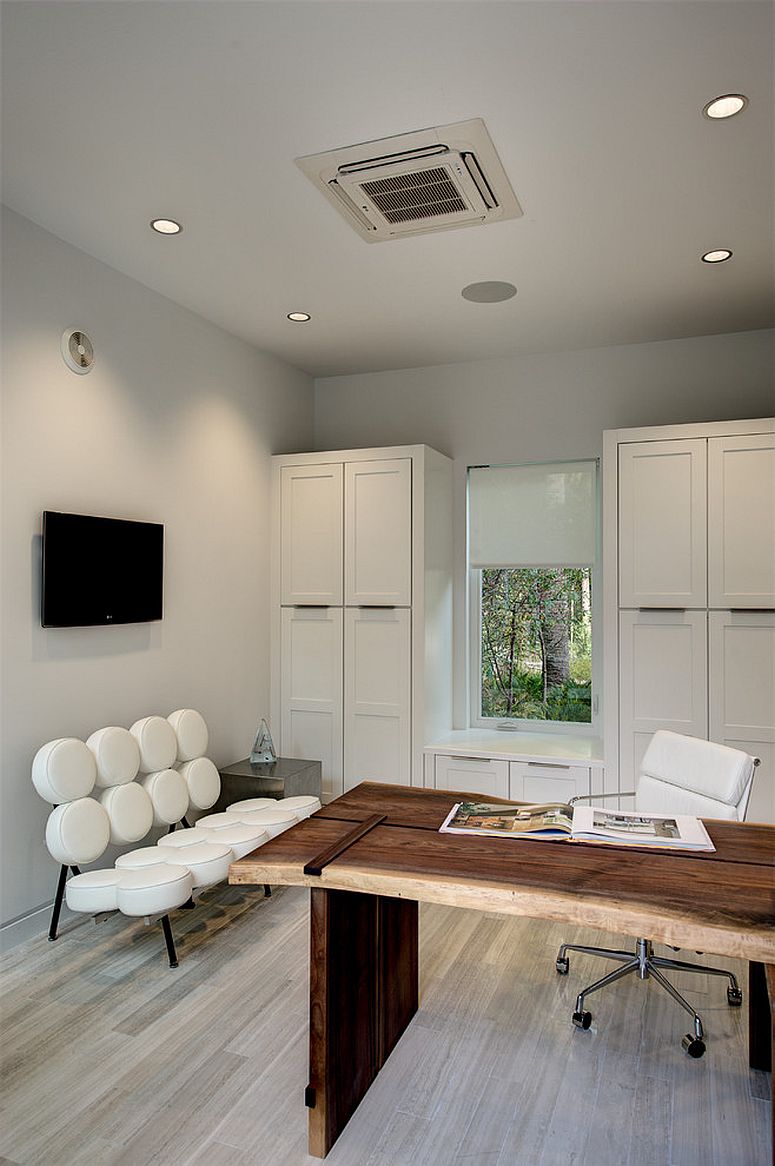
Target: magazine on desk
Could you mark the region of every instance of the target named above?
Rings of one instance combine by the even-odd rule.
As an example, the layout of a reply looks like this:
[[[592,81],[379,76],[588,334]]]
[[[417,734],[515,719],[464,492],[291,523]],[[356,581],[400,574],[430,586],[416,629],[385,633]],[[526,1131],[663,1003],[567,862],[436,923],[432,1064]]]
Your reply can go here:
[[[603,809],[590,806],[573,806],[556,803],[523,805],[506,803],[462,802],[454,806],[440,828],[440,832],[485,836],[571,842],[589,842],[613,845],[648,846],[670,849],[714,851],[714,847],[701,820],[693,816],[651,814]]]

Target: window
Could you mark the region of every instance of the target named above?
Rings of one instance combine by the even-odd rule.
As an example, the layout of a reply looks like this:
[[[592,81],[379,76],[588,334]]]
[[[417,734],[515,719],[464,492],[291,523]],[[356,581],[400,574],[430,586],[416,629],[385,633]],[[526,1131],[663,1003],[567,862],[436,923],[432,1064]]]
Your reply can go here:
[[[469,562],[471,582],[473,646],[472,657],[473,723],[533,721],[590,725],[593,719],[592,664],[596,522],[596,462],[579,462],[474,468],[469,469]]]

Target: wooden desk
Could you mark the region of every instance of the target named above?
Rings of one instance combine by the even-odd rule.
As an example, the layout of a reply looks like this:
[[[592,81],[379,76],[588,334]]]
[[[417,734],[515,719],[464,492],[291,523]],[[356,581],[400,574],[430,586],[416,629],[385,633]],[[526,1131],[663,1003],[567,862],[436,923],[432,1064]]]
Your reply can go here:
[[[310,1080],[305,1099],[309,1108],[309,1154],[326,1156],[418,1008],[418,902],[432,902],[549,919],[647,937],[655,941],[749,960],[751,971],[749,994],[750,1062],[753,1068],[769,1068],[773,1042],[767,987],[774,983],[775,939],[775,827],[713,820],[706,822],[716,853],[661,853],[645,848],[488,839],[437,833],[452,803],[474,795],[364,783],[230,867],[230,883],[303,885],[311,887]],[[319,856],[343,846],[350,834],[376,815],[383,818],[328,863]],[[323,866],[319,875],[304,872],[309,864]]]

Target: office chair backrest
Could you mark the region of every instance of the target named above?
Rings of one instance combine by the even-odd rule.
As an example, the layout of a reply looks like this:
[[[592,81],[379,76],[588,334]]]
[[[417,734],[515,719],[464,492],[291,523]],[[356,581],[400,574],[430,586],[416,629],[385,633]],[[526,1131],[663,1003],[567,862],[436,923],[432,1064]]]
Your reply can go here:
[[[659,729],[654,735],[643,758],[636,797],[636,810],[660,813],[689,814],[705,817],[744,820],[747,809],[757,760],[746,753],[723,745]]]

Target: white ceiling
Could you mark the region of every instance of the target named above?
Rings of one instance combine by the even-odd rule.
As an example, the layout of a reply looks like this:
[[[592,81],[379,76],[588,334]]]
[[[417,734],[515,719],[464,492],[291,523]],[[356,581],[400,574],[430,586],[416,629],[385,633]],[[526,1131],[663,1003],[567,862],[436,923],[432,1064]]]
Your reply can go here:
[[[770,3],[646,0],[499,2],[488,0],[323,0],[270,2],[110,0],[23,2],[2,4],[4,199],[9,205],[59,236],[256,345],[315,375],[416,366],[525,352],[616,344],[768,327],[773,323],[773,11]],[[297,156],[474,117],[483,117],[524,211],[522,219],[371,245],[360,239],[293,163]],[[501,304],[471,304],[460,297],[462,287],[480,279],[516,283],[518,296]],[[700,114],[706,100],[729,90],[749,95],[749,109],[727,122],[711,122]],[[147,223],[158,215],[180,218],[186,229],[176,239],[155,236]],[[699,262],[700,253],[720,246],[735,250],[731,262],[714,267]],[[294,325],[284,318],[294,308],[311,312],[312,322]]]

